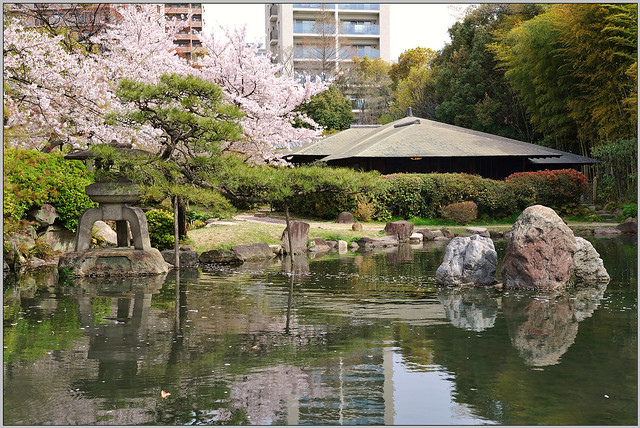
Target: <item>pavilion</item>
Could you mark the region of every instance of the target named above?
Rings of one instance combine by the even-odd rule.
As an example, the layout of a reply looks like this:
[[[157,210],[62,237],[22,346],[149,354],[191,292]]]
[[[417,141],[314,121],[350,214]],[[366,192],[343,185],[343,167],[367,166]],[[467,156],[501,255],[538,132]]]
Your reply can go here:
[[[296,164],[304,164],[320,161],[332,166],[348,167],[359,170],[376,170],[383,174],[448,172],[476,174],[487,178],[502,179],[515,172],[570,168],[579,169],[583,166],[595,164],[595,160],[542,146],[417,117],[409,116],[378,127],[355,127],[339,132],[321,140],[294,148],[284,159]]]

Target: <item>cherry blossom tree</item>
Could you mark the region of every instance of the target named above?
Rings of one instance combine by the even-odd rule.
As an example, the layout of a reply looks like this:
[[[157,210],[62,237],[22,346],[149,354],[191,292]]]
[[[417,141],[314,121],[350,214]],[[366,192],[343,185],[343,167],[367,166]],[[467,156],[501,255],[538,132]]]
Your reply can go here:
[[[106,67],[108,80],[116,83],[123,78],[134,79],[150,83],[156,83],[161,75],[168,73],[191,74],[193,70],[184,59],[178,56],[173,40],[175,34],[187,25],[185,21],[171,20],[167,19],[158,5],[154,4],[143,4],[141,5],[122,5],[117,8],[119,18],[116,22],[106,26],[106,31],[94,36],[94,42],[104,47],[104,51],[99,56],[98,60],[101,65]]]
[[[121,142],[131,141],[134,146],[158,153],[162,150],[162,131],[149,125],[130,127],[124,123],[104,122],[108,112],[118,113],[127,108],[115,94],[118,83],[123,77],[155,84],[164,73],[192,74],[221,86],[226,101],[240,108],[245,115],[241,121],[244,132],[240,141],[221,142],[221,150],[240,153],[245,161],[255,163],[278,162],[282,148],[311,141],[320,136],[320,126],[295,109],[328,86],[324,81],[308,79],[305,84],[280,74],[280,67],[272,64],[268,57],[258,55],[258,46],[246,42],[246,29],[227,30],[200,37],[208,54],[190,64],[177,55],[173,39],[184,23],[167,20],[158,5],[121,5],[116,8],[119,19],[91,40],[104,51],[98,53],[74,52],[64,48],[59,37],[51,37],[24,26],[16,19],[10,19],[4,29],[5,139],[10,145],[40,149],[65,144],[78,148],[115,139]],[[297,119],[311,125],[310,129],[293,127]]]
[[[201,33],[200,38],[207,54],[195,62],[202,78],[213,81],[220,86],[229,101],[240,108],[246,115],[241,121],[244,131],[244,136],[240,141],[228,143],[224,150],[241,153],[245,161],[256,163],[274,162],[279,159],[279,149],[288,148],[293,145],[309,142],[320,137],[321,127],[305,115],[295,111],[298,106],[306,102],[314,95],[327,89],[327,83],[317,79],[307,79],[305,84],[280,74],[281,66],[272,64],[268,57],[259,55],[257,44],[246,43],[246,27],[232,29],[221,28],[222,32],[206,35]],[[292,125],[297,117],[312,126],[312,129],[296,128]]]
[[[94,42],[106,49],[99,53],[76,52],[66,49],[61,36],[51,36],[23,25],[19,19],[14,18],[5,23],[4,35],[5,123],[5,139],[10,145],[45,150],[65,144],[75,148],[84,148],[88,145],[108,142],[114,139],[132,141],[137,147],[158,149],[157,142],[160,131],[148,126],[135,129],[122,124],[106,124],[104,120],[107,113],[121,110],[122,106],[114,93],[118,81],[124,77],[136,78],[145,81],[156,81],[165,70],[183,73],[191,71],[186,62],[177,56],[172,35],[181,28],[181,23],[167,20],[153,4],[142,5],[124,5],[117,8],[120,19],[94,38]]]
[[[51,37],[24,27],[18,20],[11,20],[4,28],[4,79],[5,137],[12,145],[42,150],[66,142],[74,146],[82,146],[82,141],[106,139],[110,138],[101,120],[96,120],[113,108],[113,97],[109,89],[109,84],[98,70],[96,60],[66,51],[61,44],[62,36]]]

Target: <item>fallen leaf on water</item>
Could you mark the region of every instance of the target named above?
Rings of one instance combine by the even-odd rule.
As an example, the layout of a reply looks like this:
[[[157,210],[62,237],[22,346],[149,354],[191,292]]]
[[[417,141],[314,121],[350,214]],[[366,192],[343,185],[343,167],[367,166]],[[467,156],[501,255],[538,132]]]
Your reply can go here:
[[[170,393],[163,390],[161,392],[161,398],[164,399],[168,397],[170,395],[172,395]]]
[[[471,391],[477,391],[477,389],[475,388],[470,388]]]
[[[258,349],[258,345],[253,346],[251,349],[255,349],[254,350]]]

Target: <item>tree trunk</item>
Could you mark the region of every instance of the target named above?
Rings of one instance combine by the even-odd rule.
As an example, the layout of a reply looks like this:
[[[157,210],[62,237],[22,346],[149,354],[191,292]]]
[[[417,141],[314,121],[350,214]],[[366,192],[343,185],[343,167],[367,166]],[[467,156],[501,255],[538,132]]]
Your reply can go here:
[[[187,211],[186,204],[182,198],[178,198],[178,232],[181,239],[187,235],[187,222],[186,215]]]
[[[179,258],[179,245],[180,247],[179,238],[179,221],[178,219],[179,215],[179,211],[178,207],[179,203],[179,199],[178,196],[174,196],[173,200],[174,204],[174,241],[175,239],[174,246],[174,265],[176,269],[180,269]]]

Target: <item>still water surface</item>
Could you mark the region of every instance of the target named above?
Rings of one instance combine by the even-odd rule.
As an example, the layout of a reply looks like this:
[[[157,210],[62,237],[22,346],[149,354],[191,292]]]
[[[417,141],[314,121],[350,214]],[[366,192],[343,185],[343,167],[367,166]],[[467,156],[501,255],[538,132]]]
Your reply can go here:
[[[4,285],[4,424],[97,424],[120,425],[149,424],[175,425],[194,424],[394,424],[637,425],[637,242],[617,239],[592,240],[613,280],[605,287],[558,293],[502,292],[491,289],[452,289],[435,287],[434,276],[444,254],[444,246],[405,247],[391,253],[330,255],[317,260],[296,259],[294,273],[288,260],[205,270],[185,270],[162,277],[130,280],[66,280],[53,287]],[[496,242],[500,260],[505,244]]]

